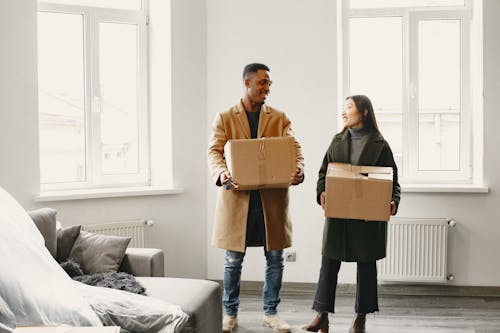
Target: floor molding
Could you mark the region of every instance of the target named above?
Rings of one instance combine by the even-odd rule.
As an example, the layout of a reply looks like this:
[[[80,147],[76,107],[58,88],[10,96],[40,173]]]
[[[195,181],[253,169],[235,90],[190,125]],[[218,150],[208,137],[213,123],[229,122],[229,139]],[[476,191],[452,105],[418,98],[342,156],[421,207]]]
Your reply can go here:
[[[443,285],[419,284],[386,283],[378,285],[378,290],[379,296],[396,296],[401,295],[424,296],[443,296],[466,297],[500,297],[500,287],[486,286],[465,286]],[[297,296],[314,297],[316,289],[316,283],[308,283],[284,282],[281,291],[282,295]],[[255,281],[241,281],[241,292],[250,295],[256,294],[261,295],[263,287],[263,282]],[[355,295],[356,284],[339,284],[337,288],[337,295]],[[213,280],[221,284],[222,280]]]

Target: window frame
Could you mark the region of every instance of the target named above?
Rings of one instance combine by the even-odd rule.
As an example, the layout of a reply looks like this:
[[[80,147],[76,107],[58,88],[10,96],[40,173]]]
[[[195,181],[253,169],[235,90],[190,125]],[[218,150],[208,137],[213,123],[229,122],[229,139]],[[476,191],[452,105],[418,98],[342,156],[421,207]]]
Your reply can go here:
[[[468,12],[460,11],[433,12],[419,11],[410,15],[410,34],[413,35],[414,40],[418,40],[418,25],[420,21],[441,20],[460,20],[460,45],[461,51],[460,58],[461,76],[460,95],[460,123],[459,131],[460,135],[459,160],[459,170],[418,170],[418,144],[410,144],[409,153],[410,165],[417,167],[417,170],[410,169],[410,180],[415,181],[422,178],[435,182],[443,181],[448,182],[465,182],[470,183],[472,180],[472,165],[471,161],[472,151],[472,135],[471,128],[472,118],[470,64],[469,48],[471,44],[470,37],[470,25],[467,21],[470,17]],[[412,85],[418,86],[418,58],[419,46],[417,42],[410,45],[410,72],[408,84],[411,90]],[[411,126],[410,137],[414,138],[418,138],[418,88],[416,89],[415,103],[410,103],[410,117],[409,124],[417,124],[416,126]]]
[[[475,178],[473,167],[473,147],[474,139],[472,132],[473,111],[472,107],[471,48],[472,47],[471,30],[472,5],[470,0],[465,0],[464,7],[445,7],[441,6],[431,7],[405,7],[354,9],[349,8],[349,0],[342,0],[339,10],[340,16],[341,40],[339,44],[342,58],[340,64],[342,96],[350,96],[349,50],[350,34],[349,28],[351,18],[401,17],[403,45],[402,56],[402,111],[403,151],[402,166],[405,174],[400,179],[401,184],[432,184],[436,185],[457,184],[472,184]],[[418,90],[418,37],[418,22],[428,20],[440,20],[447,19],[460,20],[461,73],[460,130],[460,143],[459,170],[418,170]],[[338,118],[339,128],[343,127],[340,113]],[[415,97],[410,96],[410,90],[415,89]]]
[[[130,10],[74,5],[38,2],[38,12],[44,12],[82,15],[83,20],[84,78],[85,166],[85,181],[71,182],[40,183],[41,192],[61,190],[76,190],[102,188],[111,188],[143,186],[151,186],[150,139],[149,133],[150,121],[149,98],[149,45],[148,41],[149,5],[148,0],[142,0],[141,10]],[[107,23],[128,24],[137,26],[137,85],[137,119],[138,141],[138,173],[128,174],[103,175],[101,171],[102,147],[100,140],[100,131],[99,90],[99,23]]]

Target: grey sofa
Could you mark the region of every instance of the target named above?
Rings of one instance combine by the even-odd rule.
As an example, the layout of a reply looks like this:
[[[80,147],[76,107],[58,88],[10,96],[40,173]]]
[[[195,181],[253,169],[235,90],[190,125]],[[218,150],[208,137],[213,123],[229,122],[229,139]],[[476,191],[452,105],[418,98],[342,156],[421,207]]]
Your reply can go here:
[[[147,295],[178,305],[188,314],[189,320],[181,332],[186,333],[218,333],[222,332],[222,310],[220,285],[214,282],[200,279],[168,278],[164,277],[164,252],[158,249],[144,248],[127,248],[120,270],[132,274],[146,289]],[[56,222],[54,218],[49,218],[43,211],[38,210],[34,215],[30,211],[31,216],[44,238],[46,246],[55,258],[57,254],[57,237]]]

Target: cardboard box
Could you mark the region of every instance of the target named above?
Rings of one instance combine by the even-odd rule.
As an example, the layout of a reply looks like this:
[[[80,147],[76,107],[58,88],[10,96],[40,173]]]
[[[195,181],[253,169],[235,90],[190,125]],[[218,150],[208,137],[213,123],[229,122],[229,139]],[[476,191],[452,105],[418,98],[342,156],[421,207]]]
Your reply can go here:
[[[233,182],[240,186],[236,190],[250,190],[268,188],[287,188],[292,174],[296,168],[296,149],[293,137],[274,137],[254,139],[229,140],[225,145],[224,152],[227,165],[232,177]]]
[[[329,163],[326,178],[326,200],[325,217],[366,220],[371,221],[388,221],[390,217],[390,204],[392,197],[392,189],[393,169],[390,167],[358,166],[342,163]]]
[[[14,333],[119,333],[121,328],[117,326],[95,327],[81,327],[59,326],[25,326],[23,327],[17,327],[14,331]]]

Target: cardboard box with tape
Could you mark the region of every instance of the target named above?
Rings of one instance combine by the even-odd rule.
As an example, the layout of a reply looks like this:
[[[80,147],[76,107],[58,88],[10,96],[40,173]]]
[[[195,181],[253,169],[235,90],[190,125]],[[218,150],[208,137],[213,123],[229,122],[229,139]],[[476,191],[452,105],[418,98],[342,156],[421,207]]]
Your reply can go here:
[[[392,191],[393,169],[389,167],[365,166],[360,166],[342,163],[329,163],[326,178],[326,199],[325,216],[335,218],[356,219],[372,221],[388,221],[390,217],[390,204],[392,196]]]
[[[296,168],[296,148],[294,138],[286,136],[287,137],[274,137],[251,139],[229,140],[226,144],[224,150],[224,154],[228,168],[232,177],[232,181],[238,185],[237,190],[249,190],[269,188],[287,188],[292,174]]]

